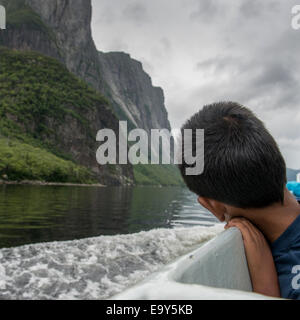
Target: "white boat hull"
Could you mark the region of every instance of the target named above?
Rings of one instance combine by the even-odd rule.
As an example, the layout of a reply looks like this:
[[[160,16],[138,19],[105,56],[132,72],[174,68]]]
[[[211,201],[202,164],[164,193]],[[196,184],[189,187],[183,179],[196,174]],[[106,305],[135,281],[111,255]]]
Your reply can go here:
[[[160,272],[154,274],[143,282],[111,298],[113,300],[182,300],[229,299],[271,299],[265,296],[252,293],[252,287],[249,273],[241,234],[239,230],[235,228],[231,228],[192,252],[182,257],[173,263],[167,266]]]

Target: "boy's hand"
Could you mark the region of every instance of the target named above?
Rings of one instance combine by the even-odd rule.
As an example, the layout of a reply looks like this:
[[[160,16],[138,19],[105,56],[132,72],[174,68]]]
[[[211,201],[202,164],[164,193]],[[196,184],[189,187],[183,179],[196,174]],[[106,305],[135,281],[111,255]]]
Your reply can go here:
[[[277,274],[274,262],[269,245],[263,235],[254,225],[244,218],[232,218],[225,227],[225,229],[232,227],[237,227],[241,231],[243,238],[248,265],[254,292],[275,297],[280,297],[280,292]]]

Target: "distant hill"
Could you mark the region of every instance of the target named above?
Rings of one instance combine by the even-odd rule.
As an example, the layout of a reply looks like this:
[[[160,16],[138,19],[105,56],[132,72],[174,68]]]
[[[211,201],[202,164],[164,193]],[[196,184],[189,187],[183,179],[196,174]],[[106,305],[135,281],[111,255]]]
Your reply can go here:
[[[287,180],[290,181],[295,181],[296,179],[297,174],[300,173],[300,169],[298,170],[291,169],[287,168]]]

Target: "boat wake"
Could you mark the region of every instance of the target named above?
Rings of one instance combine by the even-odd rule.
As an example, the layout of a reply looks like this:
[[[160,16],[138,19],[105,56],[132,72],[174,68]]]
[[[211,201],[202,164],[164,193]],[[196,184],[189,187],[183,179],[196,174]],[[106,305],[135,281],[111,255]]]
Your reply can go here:
[[[165,265],[192,250],[196,247],[214,237],[223,230],[223,226],[220,224],[208,227],[200,226],[189,228],[159,229],[127,235],[107,236],[63,242],[56,242],[30,245],[0,250],[0,299],[45,299],[49,300],[66,299],[106,299],[120,292],[142,280],[152,273],[159,270]]]

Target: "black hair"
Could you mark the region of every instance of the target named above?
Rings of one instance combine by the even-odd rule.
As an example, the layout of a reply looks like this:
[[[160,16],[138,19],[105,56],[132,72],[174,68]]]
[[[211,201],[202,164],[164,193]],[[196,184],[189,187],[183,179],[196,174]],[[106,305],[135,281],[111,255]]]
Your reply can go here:
[[[204,129],[204,172],[200,175],[186,175],[186,169],[194,166],[186,164],[182,155],[182,163],[179,167],[184,180],[190,190],[200,196],[216,200],[240,208],[262,208],[278,202],[284,203],[284,187],[286,183],[286,165],[282,155],[274,139],[265,127],[262,121],[257,118],[252,111],[234,102],[220,102],[205,106],[182,126],[182,136],[185,129],[192,129],[194,139],[196,129]],[[196,142],[193,138],[192,148],[194,155],[196,150]]]

